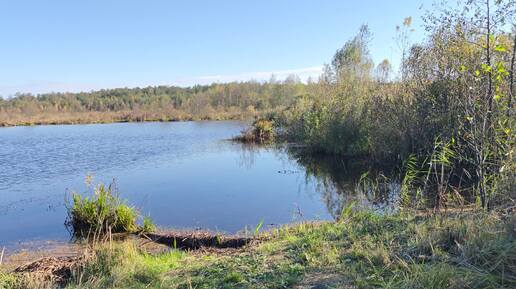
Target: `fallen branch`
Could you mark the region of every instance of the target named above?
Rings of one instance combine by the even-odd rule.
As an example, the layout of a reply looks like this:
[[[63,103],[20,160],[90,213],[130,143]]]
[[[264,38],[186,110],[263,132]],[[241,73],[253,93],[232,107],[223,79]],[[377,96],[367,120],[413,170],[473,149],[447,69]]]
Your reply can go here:
[[[226,248],[240,248],[250,243],[254,239],[249,237],[228,236],[204,232],[161,232],[159,233],[149,233],[145,235],[154,242],[178,249],[188,249],[195,250],[203,247]]]

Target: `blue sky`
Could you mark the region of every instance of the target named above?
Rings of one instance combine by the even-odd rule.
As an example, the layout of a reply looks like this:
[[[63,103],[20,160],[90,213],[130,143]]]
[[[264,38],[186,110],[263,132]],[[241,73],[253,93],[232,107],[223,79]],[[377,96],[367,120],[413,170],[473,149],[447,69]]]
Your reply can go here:
[[[321,65],[328,62],[336,50],[355,34],[361,24],[368,24],[373,34],[371,50],[375,63],[387,57],[395,64],[399,61],[399,53],[394,42],[395,28],[407,16],[413,16],[415,31],[411,37],[416,42],[424,36],[419,17],[432,4],[431,0],[311,0],[270,0],[252,1],[234,0],[204,1],[140,0],[0,0],[0,95],[7,96],[17,91],[37,93],[52,91],[87,91],[100,88],[141,86],[165,84],[182,86],[235,80],[268,79],[273,72],[280,78],[290,73],[297,73],[304,77],[318,74]]]

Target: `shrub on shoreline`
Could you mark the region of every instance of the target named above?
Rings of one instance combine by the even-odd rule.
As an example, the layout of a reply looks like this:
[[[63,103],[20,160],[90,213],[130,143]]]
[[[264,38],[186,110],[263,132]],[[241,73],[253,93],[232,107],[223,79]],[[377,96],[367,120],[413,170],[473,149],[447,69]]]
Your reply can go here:
[[[135,208],[128,206],[125,201],[121,199],[113,184],[108,186],[101,184],[93,188],[93,193],[90,197],[81,195],[76,193],[72,194],[72,201],[68,209],[68,217],[66,224],[71,230],[76,237],[98,237],[114,233],[135,233],[155,228],[149,218],[144,218],[144,227],[140,227],[137,223],[139,215]]]

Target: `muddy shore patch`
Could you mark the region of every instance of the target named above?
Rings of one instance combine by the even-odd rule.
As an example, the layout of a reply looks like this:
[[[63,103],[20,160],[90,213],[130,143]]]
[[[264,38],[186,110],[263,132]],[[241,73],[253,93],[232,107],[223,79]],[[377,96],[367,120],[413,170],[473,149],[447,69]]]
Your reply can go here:
[[[190,231],[162,231],[164,232],[149,233],[144,235],[138,236],[133,235],[133,240],[140,249],[151,254],[158,254],[170,249],[191,250],[201,250],[206,251],[224,249],[239,249],[249,244],[254,238],[218,234],[206,232]],[[83,253],[78,250],[64,256],[59,254],[53,255],[49,251],[41,257],[41,253],[32,255],[34,257],[39,256],[39,258],[30,260],[26,257],[27,262],[23,265],[15,267],[12,271],[17,274],[28,275],[36,279],[57,283],[64,283],[73,276],[73,272],[79,270],[85,264],[91,255],[85,252],[92,252],[84,247]]]

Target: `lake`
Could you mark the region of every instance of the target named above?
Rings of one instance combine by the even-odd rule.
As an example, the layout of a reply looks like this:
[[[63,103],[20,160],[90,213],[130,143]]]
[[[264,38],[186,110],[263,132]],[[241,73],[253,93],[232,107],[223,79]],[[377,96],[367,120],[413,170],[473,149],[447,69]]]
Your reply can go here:
[[[296,157],[285,148],[250,147],[227,140],[238,134],[247,124],[234,121],[201,121],[194,122],[90,124],[0,128],[0,246],[15,247],[21,244],[46,240],[66,241],[71,237],[65,227],[67,195],[71,192],[87,192],[86,176],[91,176],[94,183],[115,183],[123,198],[145,215],[150,216],[159,227],[198,229],[235,233],[247,228],[251,230],[263,220],[265,227],[303,220],[328,220],[336,216],[354,188],[346,180],[356,178],[356,174],[339,168],[319,166],[319,162]],[[382,207],[384,202],[363,198],[362,203]]]

